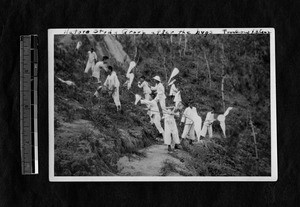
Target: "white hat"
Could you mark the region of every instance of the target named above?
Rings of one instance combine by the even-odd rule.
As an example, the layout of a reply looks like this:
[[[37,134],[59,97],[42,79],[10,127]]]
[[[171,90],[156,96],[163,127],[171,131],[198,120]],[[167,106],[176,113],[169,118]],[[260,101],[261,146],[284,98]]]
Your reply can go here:
[[[161,82],[161,80],[159,76],[154,76],[156,77],[152,78],[158,81]]]

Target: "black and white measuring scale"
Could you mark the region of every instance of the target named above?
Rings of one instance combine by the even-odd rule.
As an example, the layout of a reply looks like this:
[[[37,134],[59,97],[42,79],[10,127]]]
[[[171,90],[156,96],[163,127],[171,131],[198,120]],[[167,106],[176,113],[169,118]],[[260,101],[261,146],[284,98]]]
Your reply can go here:
[[[20,140],[21,154],[22,174],[38,174],[38,92],[38,35],[21,35],[20,38]]]

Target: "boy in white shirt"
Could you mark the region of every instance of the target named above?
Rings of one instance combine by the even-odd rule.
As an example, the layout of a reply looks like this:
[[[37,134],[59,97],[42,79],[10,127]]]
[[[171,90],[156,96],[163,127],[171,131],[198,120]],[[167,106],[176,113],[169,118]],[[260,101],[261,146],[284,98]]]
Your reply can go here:
[[[207,113],[205,121],[204,120],[203,126],[201,132],[201,136],[205,137],[207,133],[207,130],[210,138],[214,135],[213,134],[212,125],[215,120],[215,115],[214,113],[215,109],[216,108],[212,107],[212,110]]]
[[[181,134],[182,139],[189,139],[189,143],[192,144],[193,140],[195,140],[195,124],[193,120],[194,120],[196,116],[198,116],[196,108],[192,106],[192,100],[190,99],[188,103],[188,107],[186,108],[184,112],[181,120],[181,124],[185,123],[184,124],[184,129],[182,135]]]
[[[108,89],[110,91],[109,94],[111,94],[115,104],[117,108],[117,111],[121,110],[121,105],[119,97],[119,89],[120,83],[116,74],[116,73],[111,66],[108,66],[108,75],[104,84]]]
[[[95,53],[93,48],[92,47],[90,51],[88,51],[88,59],[85,70],[84,72],[87,73],[92,69],[93,72],[93,67],[94,67],[97,60],[97,56],[96,53]]]
[[[181,93],[181,86],[178,86],[177,89],[177,91],[174,97],[174,100],[173,100],[175,103],[175,107],[178,107],[180,105],[178,104],[182,102]]]
[[[141,76],[140,79],[139,83],[138,81],[138,86],[139,88],[143,88],[143,92],[145,96],[146,101],[147,100],[151,100],[150,99],[151,90],[147,81],[145,81],[145,76]]]
[[[93,72],[92,76],[96,78],[97,78],[98,83],[101,83],[100,76],[100,69],[103,68],[106,72],[108,71],[107,64],[109,58],[107,56],[103,56],[102,61],[97,62],[96,64],[93,68]]]
[[[153,79],[155,80],[156,84],[156,86],[155,87],[151,87],[151,90],[157,91],[155,92],[157,93],[156,98],[158,99],[162,109],[163,111],[166,108],[165,103],[166,96],[165,95],[165,89],[162,83],[161,84],[161,80],[159,76],[155,76]]]
[[[179,149],[178,145],[180,144],[179,136],[178,134],[178,130],[174,116],[179,116],[179,112],[175,112],[176,108],[175,107],[172,111],[169,109],[163,110],[164,114],[164,129],[165,127],[164,136],[164,144],[168,145],[168,151],[171,151],[171,143],[172,137],[175,144],[175,149]]]
[[[164,130],[161,125],[161,117],[157,103],[158,101],[158,99],[156,98],[150,101],[148,100],[140,100],[141,104],[146,104],[148,106],[152,123],[154,123],[160,135],[161,138],[162,136],[163,138]]]
[[[178,89],[176,87],[174,82],[177,80],[173,80],[175,81],[172,81],[170,91],[169,96],[174,97],[178,91]]]

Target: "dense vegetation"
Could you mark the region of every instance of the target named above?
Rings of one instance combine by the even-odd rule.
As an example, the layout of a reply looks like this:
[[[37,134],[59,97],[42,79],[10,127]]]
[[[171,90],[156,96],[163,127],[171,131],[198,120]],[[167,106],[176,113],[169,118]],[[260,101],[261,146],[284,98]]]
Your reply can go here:
[[[149,125],[145,111],[140,107],[135,107],[132,102],[135,96],[124,88],[121,89],[121,99],[123,111],[120,115],[115,112],[112,100],[102,95],[99,99],[91,98],[97,85],[93,84],[94,80],[83,74],[86,61],[86,53],[91,46],[95,48],[98,56],[108,55],[111,59],[110,63],[116,70],[121,84],[125,82],[125,75],[130,59],[138,62],[137,66],[133,71],[137,77],[144,74],[150,81],[153,76],[159,75],[165,84],[173,68],[177,67],[180,71],[175,84],[181,88],[183,101],[192,98],[195,102],[199,114],[204,120],[208,110],[213,105],[220,114],[229,106],[235,107],[227,117],[226,123],[228,138],[223,138],[216,127],[213,139],[206,138],[206,146],[183,146],[183,150],[189,152],[193,158],[188,161],[189,165],[194,167],[198,175],[270,175],[270,138],[270,68],[269,35],[122,35],[118,35],[114,37],[123,47],[128,56],[124,58],[125,62],[117,61],[114,55],[117,51],[112,51],[104,40],[105,35],[98,35],[93,38],[81,35],[67,37],[56,36],[55,55],[55,75],[66,80],[73,80],[78,87],[70,89],[55,79],[56,129],[61,129],[61,123],[71,123],[79,119],[89,120],[102,134],[87,132],[78,136],[87,138],[73,140],[73,146],[67,150],[65,143],[59,142],[57,136],[55,142],[58,147],[56,151],[56,174],[88,175],[117,174],[114,164],[119,156],[125,153],[138,153],[138,149],[149,145],[154,142],[155,130]],[[90,170],[91,166],[101,165],[99,159],[106,163],[106,169]],[[75,166],[79,158],[84,163],[95,163],[83,165],[87,168],[78,170]],[[88,148],[89,158],[79,150],[83,142]],[[142,93],[137,87],[137,78],[133,83],[132,93]],[[128,133],[128,129],[136,132],[142,129],[142,133],[137,136]],[[80,40],[83,44],[79,51],[75,50],[76,44]],[[109,163],[103,154],[113,155],[113,159],[109,155]],[[99,145],[99,136],[106,137]],[[112,143],[104,150],[100,145],[106,145]],[[171,99],[167,99],[167,104],[171,104]],[[127,147],[129,141],[132,145]],[[102,79],[106,78],[103,73]],[[253,132],[255,132],[255,142]],[[69,153],[69,157],[64,156]]]

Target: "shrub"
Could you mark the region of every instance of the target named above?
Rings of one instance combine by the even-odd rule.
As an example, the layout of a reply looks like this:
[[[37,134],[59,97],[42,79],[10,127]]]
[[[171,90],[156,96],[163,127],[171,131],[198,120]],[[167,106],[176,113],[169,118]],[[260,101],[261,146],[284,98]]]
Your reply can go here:
[[[90,141],[92,137],[93,133],[93,132],[88,129],[84,129],[79,137],[79,141],[86,140],[86,141]]]

